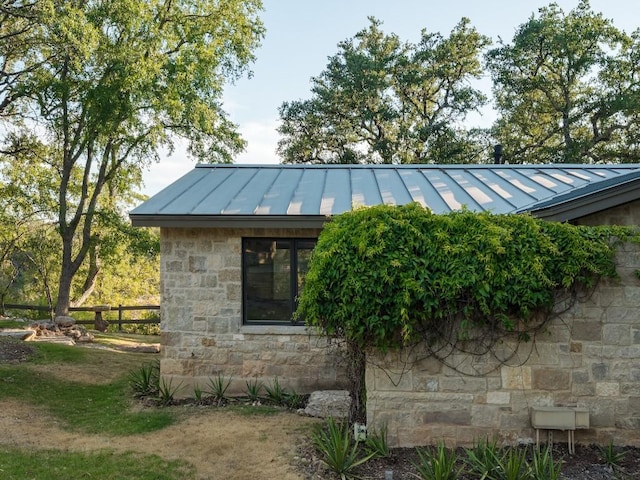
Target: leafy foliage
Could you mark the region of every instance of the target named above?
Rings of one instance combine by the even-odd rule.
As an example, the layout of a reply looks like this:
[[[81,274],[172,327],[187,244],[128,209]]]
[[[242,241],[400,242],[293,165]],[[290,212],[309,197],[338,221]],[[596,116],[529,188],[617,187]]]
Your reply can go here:
[[[479,440],[473,448],[465,449],[465,454],[463,458],[465,470],[475,478],[480,478],[490,480],[506,480],[511,479],[524,480],[528,479],[537,480],[555,480],[559,478],[562,466],[562,460],[554,460],[551,448],[548,446],[544,448],[535,447],[531,448],[530,460],[527,459],[529,450],[510,447],[504,448],[498,447],[496,441]]]
[[[488,479],[493,480],[531,480],[531,469],[529,464],[526,459],[527,449],[508,448],[503,451],[503,455],[499,459],[498,468],[489,475]]]
[[[640,31],[629,35],[613,26],[611,21],[592,11],[587,0],[583,0],[567,14],[555,2],[543,8],[518,28],[510,44],[502,43],[487,53],[487,64],[492,76],[496,103],[500,116],[494,127],[494,135],[504,146],[504,159],[511,163],[539,163],[568,162],[580,163],[605,162],[637,162],[640,156],[637,139],[639,129],[640,91],[638,87]]]
[[[578,287],[591,287],[600,276],[615,277],[615,242],[630,238],[631,231],[622,227],[582,227],[539,220],[526,215],[496,215],[463,211],[437,216],[416,203],[404,206],[380,206],[359,209],[339,216],[326,225],[318,241],[296,313],[328,336],[346,339],[360,347],[393,348],[420,342],[432,346],[442,343],[461,349],[474,342],[480,351],[490,350],[497,340],[516,333],[523,340],[541,328],[552,313],[560,292],[575,293]]]
[[[267,397],[270,401],[278,405],[286,405],[289,394],[287,390],[281,386],[278,377],[276,376],[273,381],[271,385],[264,385],[264,389]]]
[[[264,30],[256,14],[262,6],[260,0],[213,2],[203,0],[147,2],[138,0],[70,2],[43,0],[26,5],[12,1],[0,21],[0,48],[3,71],[0,80],[0,161],[16,170],[23,170],[35,179],[25,195],[17,188],[10,189],[19,199],[35,190],[40,200],[39,220],[55,225],[61,244],[58,254],[59,275],[56,314],[66,314],[70,305],[73,279],[82,268],[87,268],[93,278],[99,263],[92,260],[102,239],[96,227],[101,214],[120,211],[110,200],[133,192],[141,184],[141,169],[157,158],[161,149],[172,149],[177,137],[188,141],[189,152],[198,158],[228,162],[245,144],[222,109],[220,100],[225,81],[238,79],[245,73]]]
[[[173,385],[173,378],[169,377],[161,377],[159,382],[158,391],[158,401],[161,406],[169,406],[174,403],[175,396],[181,388],[182,382],[177,385]]]
[[[370,26],[339,44],[339,52],[330,58],[326,70],[312,80],[312,96],[309,100],[286,102],[280,108],[282,124],[279,130],[283,137],[277,149],[287,163],[465,163],[486,161],[487,156],[481,145],[482,137],[479,132],[463,129],[460,124],[470,112],[478,109],[487,99],[468,83],[481,75],[480,52],[489,42],[488,38],[479,34],[464,18],[455,26],[448,37],[423,31],[418,44],[404,43],[394,34],[386,35],[381,28],[381,22],[370,17]]]

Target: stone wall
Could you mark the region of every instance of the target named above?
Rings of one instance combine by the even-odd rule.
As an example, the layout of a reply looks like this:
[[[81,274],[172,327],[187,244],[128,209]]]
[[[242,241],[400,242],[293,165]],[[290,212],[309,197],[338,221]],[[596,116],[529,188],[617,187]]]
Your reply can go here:
[[[449,357],[451,368],[414,350],[369,356],[366,377],[368,426],[373,429],[387,423],[392,446],[422,445],[445,439],[450,444],[472,444],[477,438],[495,437],[509,443],[534,441],[536,435],[530,424],[530,408],[536,406],[573,406],[589,408],[591,429],[576,431],[575,441],[640,445],[640,281],[635,275],[640,266],[640,247],[627,245],[618,254],[620,280],[602,282],[592,295],[552,324],[549,331],[516,352],[504,366],[487,357],[459,356]],[[345,388],[346,377],[341,357],[320,338],[310,334],[302,326],[242,326],[241,237],[316,237],[318,230],[254,229],[161,229],[162,354],[161,371],[164,378],[172,378],[173,385],[182,384],[181,395],[191,396],[195,385],[205,388],[210,379],[220,374],[233,380],[230,393],[243,393],[246,380],[257,379],[269,384],[276,375],[282,384],[302,394],[317,389]],[[637,224],[640,219],[640,201],[613,209],[606,214],[595,214],[576,222],[586,224]],[[503,356],[508,356],[510,345],[504,344]],[[566,442],[566,433],[557,433],[556,437]]]
[[[303,326],[243,326],[242,321],[241,237],[317,237],[319,230],[249,229],[194,229],[162,228],[161,233],[161,329],[162,333],[161,374],[175,385],[181,385],[180,396],[192,396],[195,384],[205,389],[210,379],[219,375],[233,379],[229,392],[239,394],[246,390],[246,380],[257,379],[268,385],[277,376],[280,384],[299,393],[306,393],[318,389],[343,388],[345,376],[338,353],[322,339],[309,333]]]
[[[601,282],[591,296],[579,302],[568,312],[554,321],[548,332],[537,336],[535,341],[520,348],[511,359],[502,364],[487,356],[454,356],[447,359],[450,368],[415,349],[410,352],[369,355],[366,376],[368,425],[375,428],[387,423],[390,443],[395,446],[413,446],[445,441],[449,444],[468,445],[478,439],[495,437],[504,443],[533,442],[536,437],[530,422],[530,408],[536,406],[575,406],[589,408],[591,429],[575,431],[576,442],[607,444],[611,439],[617,444],[640,445],[640,281],[635,274],[640,265],[640,247],[626,244],[618,253],[620,279]],[[499,354],[504,358],[508,358],[514,346],[505,344]],[[567,441],[566,432],[556,432],[556,439]]]

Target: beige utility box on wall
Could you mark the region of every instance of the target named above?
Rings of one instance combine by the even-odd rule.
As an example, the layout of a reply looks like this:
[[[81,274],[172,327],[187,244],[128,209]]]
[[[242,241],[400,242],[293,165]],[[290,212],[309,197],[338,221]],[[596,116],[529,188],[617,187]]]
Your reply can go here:
[[[536,443],[539,444],[539,430],[568,430],[568,446],[570,454],[575,453],[574,431],[577,429],[588,429],[590,425],[589,418],[589,412],[587,408],[569,407],[531,407],[531,424],[536,430]],[[553,438],[549,435],[549,439]]]
[[[537,429],[548,429],[567,430],[584,429],[589,428],[589,412],[587,408],[567,407],[532,407],[531,412],[531,422],[533,427]]]

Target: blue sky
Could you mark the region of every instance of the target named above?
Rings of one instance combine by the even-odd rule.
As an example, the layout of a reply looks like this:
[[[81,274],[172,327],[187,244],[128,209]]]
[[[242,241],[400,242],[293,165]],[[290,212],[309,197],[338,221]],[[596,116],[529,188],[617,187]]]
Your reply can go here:
[[[256,52],[257,60],[252,67],[253,75],[251,79],[243,79],[226,88],[224,98],[225,109],[248,143],[246,151],[235,159],[237,163],[279,163],[275,151],[277,140],[278,108],[285,101],[309,98],[310,78],[324,71],[328,57],[337,53],[337,43],[349,38],[368,25],[367,16],[373,16],[382,21],[385,33],[395,33],[404,41],[418,41],[422,29],[447,35],[463,16],[468,17],[479,32],[492,38],[495,43],[500,36],[505,42],[510,42],[516,29],[541,7],[551,2],[535,0],[330,0],[263,0],[264,10],[261,16],[266,28],[266,34],[261,46]],[[174,154],[151,166],[145,177],[144,193],[152,195],[188,171],[196,164],[178,147]],[[615,26],[630,33],[640,27],[640,0],[590,0],[592,9],[613,20]],[[468,120],[474,124],[489,125],[495,116],[489,107],[481,116],[476,115]],[[557,0],[566,13],[578,5],[578,0]],[[487,78],[482,87],[490,94],[490,82]]]

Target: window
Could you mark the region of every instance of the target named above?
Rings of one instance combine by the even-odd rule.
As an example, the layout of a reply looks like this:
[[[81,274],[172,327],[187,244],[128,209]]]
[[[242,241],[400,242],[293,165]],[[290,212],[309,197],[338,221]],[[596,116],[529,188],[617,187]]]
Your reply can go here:
[[[311,254],[316,243],[316,239],[244,238],[242,247],[243,263],[243,316],[245,324],[268,324],[291,323],[296,307],[297,298],[301,292],[308,266]]]

